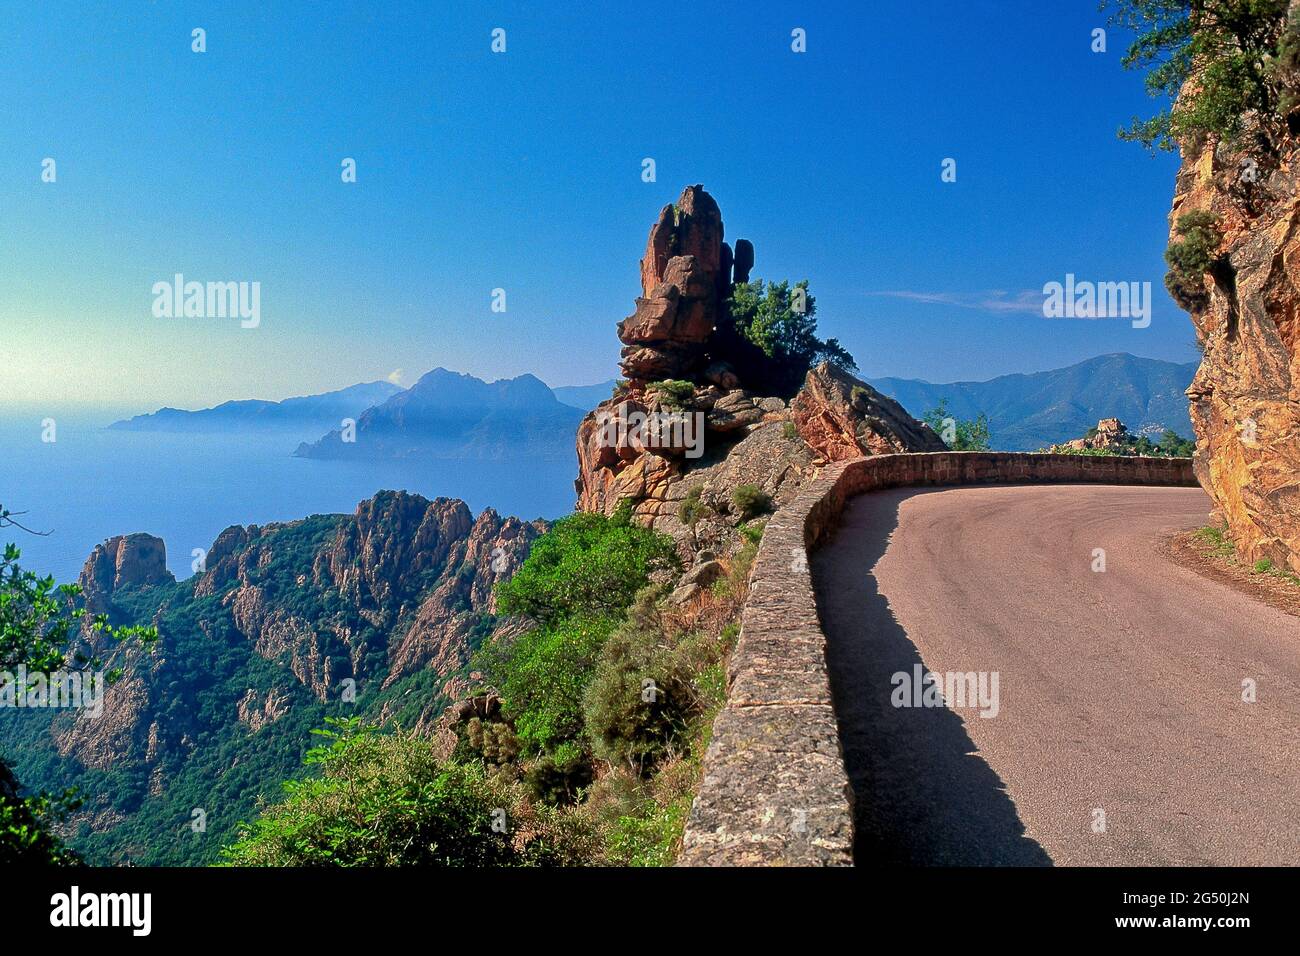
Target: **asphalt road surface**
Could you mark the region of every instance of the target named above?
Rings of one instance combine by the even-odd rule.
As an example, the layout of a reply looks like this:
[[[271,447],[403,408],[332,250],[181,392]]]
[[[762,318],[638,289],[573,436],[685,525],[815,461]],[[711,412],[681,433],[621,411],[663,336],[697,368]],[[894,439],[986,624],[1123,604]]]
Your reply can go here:
[[[814,556],[813,571],[828,638],[828,658],[847,767],[857,798],[857,858],[860,865],[1236,865],[1300,863],[1300,620],[1171,562],[1162,549],[1168,534],[1205,524],[1211,502],[1200,489],[1046,485],[893,490],[864,495],[852,501],[834,538]],[[913,706],[925,698],[894,675],[914,676],[916,664],[940,675],[984,671],[986,713],[997,672],[996,716],[982,717],[976,694],[962,707]],[[1254,681],[1256,701],[1242,701],[1246,680]]]

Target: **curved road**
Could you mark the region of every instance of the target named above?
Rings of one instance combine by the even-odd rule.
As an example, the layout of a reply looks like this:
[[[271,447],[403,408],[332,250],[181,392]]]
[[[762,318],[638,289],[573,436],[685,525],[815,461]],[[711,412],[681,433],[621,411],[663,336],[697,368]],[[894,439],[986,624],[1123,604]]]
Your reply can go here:
[[[848,771],[858,798],[858,864],[1204,865],[1300,864],[1300,620],[1175,564],[1164,555],[1163,538],[1175,531],[1205,524],[1210,502],[1199,489],[1063,485],[892,490],[864,495],[849,503],[836,536],[813,557],[813,573],[828,640],[827,654]],[[979,707],[894,706],[898,699],[917,703],[895,675],[912,675],[917,664],[938,674],[984,672],[987,705],[997,672],[997,716],[981,717]],[[1257,700],[1242,701],[1245,679],[1255,681]],[[1105,549],[1105,571],[1094,571],[1094,549]]]

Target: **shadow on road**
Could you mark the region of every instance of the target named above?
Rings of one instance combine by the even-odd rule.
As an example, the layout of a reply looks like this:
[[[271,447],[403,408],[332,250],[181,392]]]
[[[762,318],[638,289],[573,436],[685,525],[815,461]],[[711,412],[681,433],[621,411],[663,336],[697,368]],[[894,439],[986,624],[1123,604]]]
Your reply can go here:
[[[1040,845],[1029,837],[998,774],[979,756],[959,714],[947,708],[892,707],[893,675],[924,663],[870,574],[897,524],[900,502],[913,495],[931,493],[939,489],[902,489],[861,496],[846,510],[839,534],[814,555],[812,570],[820,610],[828,640],[827,657],[845,761],[856,799],[855,857],[858,864],[1052,866],[1052,861]]]

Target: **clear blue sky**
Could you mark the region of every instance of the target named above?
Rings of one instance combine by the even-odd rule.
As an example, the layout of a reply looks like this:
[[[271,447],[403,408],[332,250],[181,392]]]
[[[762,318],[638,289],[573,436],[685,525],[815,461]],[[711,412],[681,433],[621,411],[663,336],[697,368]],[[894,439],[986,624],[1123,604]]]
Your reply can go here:
[[[489,378],[533,372],[552,384],[590,383],[617,375],[615,323],[631,311],[646,233],[660,206],[700,181],[720,201],[729,237],[755,241],[758,277],[811,279],[823,329],[855,353],[864,374],[952,380],[1050,368],[1113,350],[1188,362],[1195,357],[1191,324],[1162,291],[1162,253],[1176,161],[1115,140],[1116,126],[1151,108],[1137,76],[1119,68],[1124,38],[1111,30],[1107,54],[1092,54],[1090,30],[1104,24],[1093,0],[629,4],[513,3],[5,2],[0,7],[0,232],[5,238],[0,275],[0,381],[7,401],[199,406],[235,397],[286,397],[401,373],[406,383],[438,364]],[[1123,320],[1049,320],[1034,312],[1043,284],[1070,273],[1086,279],[1150,281],[1157,292],[1152,326],[1139,331]],[[150,287],[178,272],[197,279],[260,281],[263,324],[249,331],[226,319],[154,319]],[[357,159],[358,183],[340,182],[342,158]],[[507,314],[489,310],[492,288],[507,289]],[[790,51],[792,28],[807,29],[807,54]],[[191,28],[207,30],[207,53],[191,53]],[[958,182],[940,182],[943,158],[958,160]],[[57,184],[39,181],[44,157],[57,160]],[[658,182],[641,182],[642,158],[656,159]],[[490,32],[506,29],[507,53],[491,53]]]

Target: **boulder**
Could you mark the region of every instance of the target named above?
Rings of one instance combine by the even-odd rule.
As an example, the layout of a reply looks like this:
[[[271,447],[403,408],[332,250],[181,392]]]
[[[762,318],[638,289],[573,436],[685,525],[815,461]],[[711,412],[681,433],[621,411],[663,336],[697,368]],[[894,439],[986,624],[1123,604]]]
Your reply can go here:
[[[804,385],[790,405],[798,434],[822,461],[839,461],[868,455],[918,451],[944,451],[947,447],[930,427],[912,418],[899,404],[848,373],[828,363],[823,363],[808,372]]]

